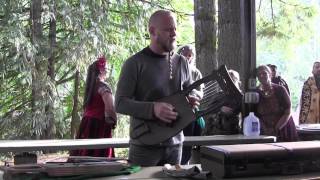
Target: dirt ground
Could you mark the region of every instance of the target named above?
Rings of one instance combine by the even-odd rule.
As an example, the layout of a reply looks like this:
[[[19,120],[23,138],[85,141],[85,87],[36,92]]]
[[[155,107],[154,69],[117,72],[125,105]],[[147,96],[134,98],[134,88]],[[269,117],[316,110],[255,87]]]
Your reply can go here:
[[[63,153],[59,153],[41,154],[37,154],[37,163],[40,164],[48,162],[63,162],[67,160],[68,156],[69,156],[67,152]],[[6,165],[12,165],[14,164],[14,160],[13,156],[11,157],[3,158],[0,163],[0,167],[1,166],[8,164]],[[32,157],[24,157],[21,159],[20,160],[24,161],[31,160],[31,161],[33,160]],[[20,154],[16,154],[17,156],[22,155]],[[30,159],[27,159],[28,158]]]

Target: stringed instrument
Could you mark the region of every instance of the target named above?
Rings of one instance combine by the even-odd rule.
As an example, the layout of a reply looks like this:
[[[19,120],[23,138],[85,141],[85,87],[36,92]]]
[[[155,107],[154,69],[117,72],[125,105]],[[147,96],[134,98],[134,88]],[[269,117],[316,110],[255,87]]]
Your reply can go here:
[[[141,122],[137,126],[133,128],[132,133],[129,135],[134,139],[138,139],[142,143],[146,145],[154,145],[159,144],[172,137],[179,133],[179,132],[193,121],[202,116],[206,115],[210,113],[217,113],[222,106],[226,104],[226,99],[228,99],[228,104],[231,101],[235,103],[241,103],[243,95],[236,85],[234,83],[229,74],[225,65],[222,65],[218,70],[214,70],[211,74],[201,79],[196,81],[189,86],[187,88],[172,95],[158,100],[158,102],[166,102],[172,104],[175,108],[178,113],[178,118],[175,122],[170,124],[159,121],[152,121],[136,120]],[[186,96],[190,95],[190,92],[202,85],[203,83],[205,87],[204,90],[204,96],[200,103],[199,111],[195,112],[189,104]]]

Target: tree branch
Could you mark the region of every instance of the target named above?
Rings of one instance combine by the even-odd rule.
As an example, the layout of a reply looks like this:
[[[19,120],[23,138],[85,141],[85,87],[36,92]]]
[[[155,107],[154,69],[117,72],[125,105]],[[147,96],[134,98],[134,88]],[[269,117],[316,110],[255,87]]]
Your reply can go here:
[[[60,79],[56,81],[57,84],[61,84],[62,83],[58,83],[64,81],[63,79],[64,79],[69,75],[71,71],[74,71],[75,67],[74,65],[72,68],[71,68],[66,72],[62,75]]]
[[[72,80],[75,78],[75,75],[73,75],[65,79],[61,79],[55,83],[58,85],[59,85]]]
[[[285,2],[282,0],[277,0],[280,2],[284,4],[296,7],[299,7],[303,9],[307,9],[310,7],[304,7],[298,4],[293,4]]]
[[[31,103],[31,100],[26,100],[28,101],[21,102],[23,103],[19,105],[13,109],[9,111],[4,114],[3,118],[6,118],[15,111],[18,110],[19,110],[23,107],[29,103]]]
[[[16,100],[21,98],[22,99],[29,96],[27,93],[29,92],[27,91],[25,91],[19,90],[20,92],[22,91],[22,93],[14,96],[13,98],[12,96],[12,99],[8,98],[5,100],[8,100],[4,102],[0,105],[3,107],[9,105],[14,101],[16,101]],[[12,89],[10,86],[9,88],[5,88],[8,89]],[[10,106],[14,106],[16,105],[12,105]]]
[[[168,10],[180,15],[189,16],[194,16],[194,14],[191,14],[179,11],[173,8],[170,9],[155,3],[149,1],[143,0],[139,0],[140,2],[148,4],[152,6],[153,7],[158,7],[162,9]],[[170,5],[172,8],[171,2]]]
[[[272,18],[274,29],[276,29],[275,21],[274,17],[273,6],[273,0],[270,0],[271,4],[271,11],[272,15],[271,13],[272,17]]]
[[[259,3],[257,12],[259,12],[261,8],[261,3],[262,5],[261,1],[263,0],[260,0]]]

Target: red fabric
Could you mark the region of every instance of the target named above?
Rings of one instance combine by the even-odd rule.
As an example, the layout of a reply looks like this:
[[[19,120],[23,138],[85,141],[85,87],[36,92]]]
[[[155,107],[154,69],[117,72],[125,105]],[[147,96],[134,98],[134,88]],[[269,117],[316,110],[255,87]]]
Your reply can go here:
[[[81,121],[77,136],[76,138],[79,139],[84,139],[105,138],[112,138],[112,127],[108,124],[105,122],[104,115],[104,107],[105,109],[104,103],[100,94],[96,92],[91,102],[85,109],[84,116],[82,120]],[[72,156],[84,156],[107,157],[115,157],[113,148],[108,148],[106,149],[89,149],[75,150],[70,152],[71,157]]]
[[[90,104],[86,107],[84,113],[84,117],[88,117],[100,119],[103,119],[104,115],[104,107],[105,109],[104,103],[100,94],[98,93],[96,93],[92,98],[92,100]]]
[[[86,117],[84,117],[81,122],[77,136],[77,139],[83,139],[104,138],[112,138],[112,133],[111,135],[112,130],[110,126],[102,119],[98,119]],[[84,149],[71,151],[70,154],[72,156],[84,156],[105,157],[115,157],[113,148],[107,148],[105,149]]]

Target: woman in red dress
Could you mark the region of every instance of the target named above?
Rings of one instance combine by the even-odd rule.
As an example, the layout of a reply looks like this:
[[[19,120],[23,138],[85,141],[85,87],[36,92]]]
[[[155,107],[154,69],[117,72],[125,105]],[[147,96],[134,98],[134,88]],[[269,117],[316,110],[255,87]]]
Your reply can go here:
[[[112,136],[111,131],[115,128],[117,123],[117,119],[116,114],[114,109],[113,98],[111,89],[109,85],[105,83],[106,75],[106,71],[107,63],[105,57],[99,57],[96,61],[89,66],[88,71],[86,82],[84,100],[84,113],[77,135],[77,139],[83,139],[106,138],[111,138]],[[72,156],[84,156],[107,157],[114,157],[114,148],[108,148],[106,149],[85,149],[72,151],[70,154]]]
[[[257,106],[257,111],[256,113],[260,120],[261,128],[261,134],[266,135],[271,135],[277,137],[277,141],[297,141],[297,134],[295,126],[291,114],[291,103],[290,98],[287,91],[283,86],[272,83],[271,80],[272,73],[270,67],[263,65],[257,68],[257,76],[260,83],[258,88],[258,92],[260,96],[258,105]]]

